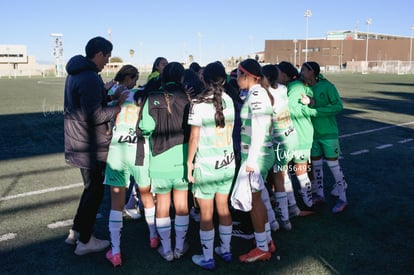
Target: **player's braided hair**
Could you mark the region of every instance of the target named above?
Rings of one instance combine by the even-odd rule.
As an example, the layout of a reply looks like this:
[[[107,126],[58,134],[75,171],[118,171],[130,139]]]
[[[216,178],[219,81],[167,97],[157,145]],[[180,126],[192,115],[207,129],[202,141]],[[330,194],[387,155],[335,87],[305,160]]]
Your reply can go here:
[[[215,115],[215,122],[217,127],[224,128],[225,124],[225,118],[223,112],[222,95],[225,91],[224,86],[227,76],[224,68],[222,64],[218,62],[213,62],[206,66],[203,72],[203,77],[206,84],[206,87],[202,94],[194,101],[199,102],[203,102],[212,103],[216,110]]]

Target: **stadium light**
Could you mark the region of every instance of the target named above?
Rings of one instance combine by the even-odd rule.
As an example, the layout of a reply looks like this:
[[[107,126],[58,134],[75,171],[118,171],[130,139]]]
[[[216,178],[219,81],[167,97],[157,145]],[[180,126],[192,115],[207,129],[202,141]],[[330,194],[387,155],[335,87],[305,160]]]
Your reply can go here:
[[[411,29],[410,47],[410,51],[409,55],[410,63],[409,62],[410,66],[410,70],[411,70],[412,64],[412,47],[413,37],[414,25],[411,25],[410,29]]]
[[[112,41],[112,31],[110,27],[107,31],[108,35],[108,38],[111,43]]]
[[[63,34],[59,33],[51,33],[50,35],[52,38],[53,55],[55,59],[55,75],[56,77],[60,77],[64,76],[63,54]]]
[[[366,40],[366,55],[365,59],[367,68],[368,70],[368,42],[369,32],[369,28],[372,23],[372,19],[370,18],[369,17],[366,21],[367,27],[368,27],[367,31]]]
[[[311,10],[307,9],[309,10],[306,10],[304,15],[306,18],[306,32],[305,49],[305,62],[307,62],[308,50],[308,33],[309,17],[313,16],[312,15],[312,14]]]
[[[296,45],[298,41],[299,40],[295,39],[293,40],[294,46],[294,66],[296,66],[296,54],[297,48],[296,50]]]

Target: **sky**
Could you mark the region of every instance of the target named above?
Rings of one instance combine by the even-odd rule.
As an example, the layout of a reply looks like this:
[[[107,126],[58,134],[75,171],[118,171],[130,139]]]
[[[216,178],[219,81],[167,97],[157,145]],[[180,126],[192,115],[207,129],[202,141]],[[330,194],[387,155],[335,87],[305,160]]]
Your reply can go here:
[[[410,27],[414,25],[414,0],[375,1],[355,0],[298,0],[294,1],[264,0],[208,0],[204,1],[190,0],[131,0],[113,1],[79,0],[59,1],[43,0],[34,2],[29,0],[1,0],[0,19],[0,45],[26,45],[28,56],[35,56],[38,63],[54,63],[52,33],[63,34],[63,59],[67,62],[73,55],[84,54],[84,49],[88,40],[96,36],[102,36],[111,40],[114,46],[112,56],[120,57],[123,61],[141,65],[151,65],[157,56],[164,56],[170,61],[186,62],[191,54],[202,66],[213,61],[239,57],[258,52],[264,51],[265,40],[325,38],[328,31],[343,30],[355,30],[412,37],[413,31]],[[308,18],[304,16],[306,10],[310,10],[312,15]],[[368,18],[373,19],[370,25],[365,24]],[[136,53],[130,56],[131,49]]]

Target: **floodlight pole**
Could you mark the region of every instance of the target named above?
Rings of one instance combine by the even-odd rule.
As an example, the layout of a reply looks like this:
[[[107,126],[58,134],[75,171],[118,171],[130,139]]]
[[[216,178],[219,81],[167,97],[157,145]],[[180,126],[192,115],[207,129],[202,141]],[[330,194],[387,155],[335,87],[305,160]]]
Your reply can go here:
[[[305,62],[307,62],[308,52],[308,33],[309,17],[313,16],[312,15],[312,14],[311,10],[307,9],[309,10],[306,10],[304,15],[306,18],[306,32],[305,49]]]
[[[296,45],[298,41],[299,40],[295,39],[293,40],[294,46],[294,65],[296,68],[296,62],[297,64],[296,59],[296,54],[297,48],[296,50]]]
[[[59,33],[51,33],[50,36],[52,37],[53,41],[53,54],[55,58],[55,76],[57,77],[61,77],[64,75],[63,68],[63,35]]]
[[[367,31],[366,40],[366,53],[365,60],[367,68],[368,70],[368,42],[369,32],[369,28],[372,23],[372,19],[370,18],[369,17],[366,21],[367,27],[368,27]]]
[[[10,49],[7,45],[6,51],[7,49],[7,64],[8,74],[8,78],[11,78],[11,74],[10,63]]]

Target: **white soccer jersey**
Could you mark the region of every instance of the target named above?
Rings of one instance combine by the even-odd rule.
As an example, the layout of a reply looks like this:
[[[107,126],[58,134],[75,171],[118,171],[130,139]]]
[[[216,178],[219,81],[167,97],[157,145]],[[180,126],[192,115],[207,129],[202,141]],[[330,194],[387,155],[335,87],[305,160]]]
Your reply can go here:
[[[232,137],[235,112],[233,103],[231,99],[227,94],[223,94],[222,97],[223,112],[225,119],[225,124],[224,128],[216,127],[214,116],[216,111],[213,103],[197,103],[193,104],[189,114],[188,124],[191,125],[200,126],[200,138],[195,158],[195,168],[200,168],[202,173],[206,176],[209,175],[215,178],[219,178],[222,173],[220,171],[230,169],[234,169],[235,165],[233,147]]]
[[[249,92],[243,105],[240,114],[242,122],[241,137],[241,148],[242,160],[246,160],[248,167],[257,167],[259,158],[267,157],[268,153],[268,148],[273,146],[271,132],[272,128],[271,121],[273,110],[267,91],[261,86],[258,84],[250,88]]]

